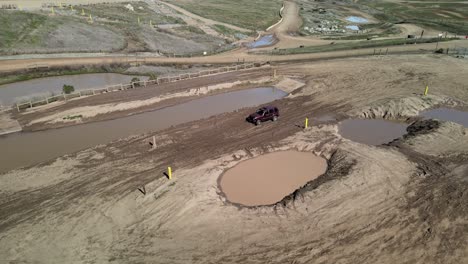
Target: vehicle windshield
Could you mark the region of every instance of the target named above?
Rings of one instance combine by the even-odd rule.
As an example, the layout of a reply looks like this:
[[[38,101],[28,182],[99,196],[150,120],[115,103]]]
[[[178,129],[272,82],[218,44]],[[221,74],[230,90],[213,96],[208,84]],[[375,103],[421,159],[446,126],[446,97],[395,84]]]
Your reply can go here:
[[[264,109],[259,109],[259,111],[258,109],[256,113],[260,115],[263,115],[265,111]]]

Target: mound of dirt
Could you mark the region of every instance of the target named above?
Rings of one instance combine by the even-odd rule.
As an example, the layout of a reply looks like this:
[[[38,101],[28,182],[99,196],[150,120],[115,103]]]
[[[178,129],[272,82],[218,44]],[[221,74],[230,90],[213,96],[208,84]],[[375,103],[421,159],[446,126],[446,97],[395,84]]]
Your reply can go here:
[[[394,143],[397,145],[403,146],[410,148],[419,153],[432,156],[445,157],[464,157],[468,160],[468,129],[463,126],[456,123],[432,120],[421,120],[423,121],[418,121],[409,126],[407,130],[409,134],[403,139]]]
[[[351,116],[362,118],[374,118],[395,119],[399,119],[417,116],[422,111],[439,105],[452,106],[460,105],[461,103],[452,98],[434,95],[429,95],[427,96],[416,96],[387,100],[382,100],[381,102],[377,102],[370,106],[357,110],[353,110],[348,113]]]

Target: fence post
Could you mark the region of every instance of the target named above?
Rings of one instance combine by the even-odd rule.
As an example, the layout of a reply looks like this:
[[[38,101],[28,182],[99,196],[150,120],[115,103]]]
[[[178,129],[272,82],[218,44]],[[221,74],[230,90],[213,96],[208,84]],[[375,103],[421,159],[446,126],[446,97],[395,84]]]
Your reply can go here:
[[[16,105],[18,113],[20,111],[19,106],[17,103]]]
[[[47,96],[46,98],[46,103],[48,104],[49,103],[48,98]]]
[[[92,89],[92,92],[94,96],[95,94],[95,89]]]
[[[132,89],[135,89],[135,83],[133,82],[131,83]]]

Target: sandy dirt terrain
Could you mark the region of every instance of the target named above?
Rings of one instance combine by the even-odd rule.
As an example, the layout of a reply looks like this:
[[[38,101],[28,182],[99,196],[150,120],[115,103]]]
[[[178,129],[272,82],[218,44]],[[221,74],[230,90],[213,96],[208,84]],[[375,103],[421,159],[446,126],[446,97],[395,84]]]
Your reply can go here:
[[[257,127],[244,121],[257,107],[246,108],[174,126],[161,131],[131,136],[27,167],[15,169],[0,174],[0,259],[12,263],[322,263],[468,263],[468,147],[467,128],[451,122],[421,119],[417,116],[422,111],[442,105],[468,111],[468,92],[466,84],[468,61],[439,54],[411,55],[406,53],[434,52],[436,43],[390,47],[390,56],[371,56],[373,49],[282,56],[250,55],[242,49],[214,56],[194,58],[146,58],[146,62],[169,63],[232,63],[238,60],[249,62],[270,62],[269,66],[139,89],[103,94],[13,115],[28,130],[48,129],[75,124],[56,122],[64,114],[88,113],[83,122],[95,122],[153,110],[191,100],[203,89],[202,96],[269,83],[285,90],[289,95],[272,103],[281,110],[278,122],[266,122]],[[275,155],[289,152],[323,158],[318,162],[300,162],[301,169],[314,172],[259,207],[258,196],[243,193],[241,198],[249,207],[232,201],[222,182],[224,175],[257,158],[280,166],[287,158],[274,159]],[[397,120],[408,123],[407,134],[384,145],[372,146],[345,139],[339,133],[338,122],[358,117]],[[0,72],[25,69],[34,64],[47,64],[51,66],[115,63],[126,59],[115,57],[4,60],[0,65]],[[297,30],[301,23],[297,16],[297,5],[286,0],[284,22],[274,29],[282,45],[297,45],[300,41],[288,36],[289,30]],[[468,41],[440,42],[437,47],[468,46]],[[259,182],[258,193],[263,188],[274,189],[271,182]],[[252,164],[247,172],[269,172]],[[242,182],[234,181],[237,190],[242,190]],[[429,95],[422,96],[425,86],[429,85]],[[303,127],[306,116],[310,121],[307,130]],[[172,168],[172,180],[167,175],[168,165]],[[148,144],[155,137],[156,149]],[[321,118],[331,115],[333,119]]]
[[[438,55],[404,55],[381,58],[360,58],[275,65],[279,75],[299,80],[306,84],[293,91],[290,96],[274,102],[281,112],[280,120],[256,127],[243,120],[254,108],[243,109],[180,125],[158,132],[129,137],[72,154],[34,166],[0,174],[0,258],[9,262],[38,263],[107,263],[302,263],[464,263],[468,261],[467,228],[468,211],[466,183],[468,172],[467,160],[468,152],[467,129],[453,123],[432,120],[418,121],[410,126],[406,136],[384,146],[370,146],[343,139],[338,132],[337,122],[347,117],[368,116],[416,120],[414,116],[421,110],[450,102],[467,111],[468,94],[464,77],[468,69],[467,61]],[[289,150],[308,152],[327,159],[328,171],[272,206],[245,207],[230,203],[223,194],[219,185],[220,176],[227,170],[248,159],[268,153]],[[319,121],[319,117],[331,113],[337,115],[337,121]],[[426,81],[430,84],[430,98],[421,96]],[[158,143],[157,149],[151,149],[148,142],[154,135]],[[168,165],[174,169],[171,181],[164,174]],[[304,117],[310,117],[311,128],[303,130]]]
[[[12,118],[11,113],[10,113],[6,111],[2,111],[4,112],[0,112],[0,135],[21,131],[22,129],[18,121]]]

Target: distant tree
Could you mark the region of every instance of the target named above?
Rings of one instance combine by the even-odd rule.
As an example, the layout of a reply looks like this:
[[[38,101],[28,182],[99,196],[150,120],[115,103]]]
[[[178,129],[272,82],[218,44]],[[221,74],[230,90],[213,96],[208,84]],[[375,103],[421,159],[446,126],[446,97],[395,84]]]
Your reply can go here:
[[[63,89],[62,89],[65,94],[69,94],[75,91],[74,86],[70,85],[68,85],[64,84],[63,87]]]

